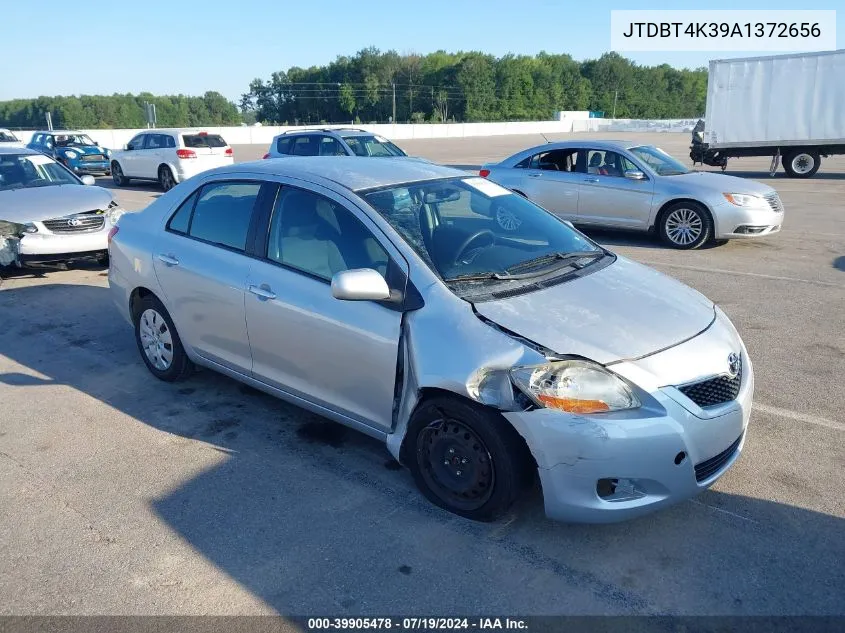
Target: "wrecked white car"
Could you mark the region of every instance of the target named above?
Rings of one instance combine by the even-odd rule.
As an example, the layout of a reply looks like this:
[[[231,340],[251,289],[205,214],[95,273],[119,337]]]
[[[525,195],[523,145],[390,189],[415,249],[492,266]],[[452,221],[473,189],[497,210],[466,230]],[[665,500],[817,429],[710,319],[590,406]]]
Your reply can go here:
[[[105,263],[108,255],[108,234],[123,212],[107,189],[92,186],[95,180],[90,176],[78,177],[52,159],[27,148],[0,146],[0,266],[21,266],[93,258]]]

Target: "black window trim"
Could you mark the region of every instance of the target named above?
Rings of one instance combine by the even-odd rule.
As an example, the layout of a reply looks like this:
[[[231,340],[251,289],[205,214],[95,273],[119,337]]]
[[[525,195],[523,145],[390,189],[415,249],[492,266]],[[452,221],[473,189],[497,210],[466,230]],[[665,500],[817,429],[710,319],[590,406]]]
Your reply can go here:
[[[182,201],[170,215],[165,225],[165,231],[174,235],[219,248],[238,254],[253,258],[257,258],[254,253],[256,232],[259,232],[259,221],[263,214],[263,208],[267,203],[268,194],[272,191],[272,199],[274,200],[279,183],[255,178],[229,178],[218,180],[214,180],[203,183],[188,195]],[[216,242],[199,238],[190,234],[197,202],[201,198],[204,188],[230,183],[245,184],[258,184],[260,188],[255,200],[245,241],[245,247],[240,249]],[[191,208],[187,232],[183,232],[170,228],[171,222],[182,206],[186,202],[197,193]]]

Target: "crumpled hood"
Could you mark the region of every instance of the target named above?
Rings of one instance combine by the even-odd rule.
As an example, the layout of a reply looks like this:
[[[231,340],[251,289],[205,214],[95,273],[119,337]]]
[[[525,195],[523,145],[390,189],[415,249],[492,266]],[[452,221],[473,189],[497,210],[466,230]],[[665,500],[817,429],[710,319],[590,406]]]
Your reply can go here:
[[[27,222],[40,221],[95,210],[106,210],[113,199],[109,191],[101,187],[81,185],[59,185],[6,190],[0,191],[0,220],[22,224]]]
[[[475,305],[476,311],[493,322],[561,355],[577,355],[605,364],[624,359],[636,359],[675,345],[700,333],[712,323],[715,317],[714,304],[695,290],[657,271],[619,256],[616,262],[596,272],[550,288],[500,300],[481,302]]]
[[[702,187],[717,191],[721,193],[738,193],[763,196],[776,192],[773,188],[765,184],[748,179],[718,173],[699,171],[686,174],[664,177],[673,184]]]

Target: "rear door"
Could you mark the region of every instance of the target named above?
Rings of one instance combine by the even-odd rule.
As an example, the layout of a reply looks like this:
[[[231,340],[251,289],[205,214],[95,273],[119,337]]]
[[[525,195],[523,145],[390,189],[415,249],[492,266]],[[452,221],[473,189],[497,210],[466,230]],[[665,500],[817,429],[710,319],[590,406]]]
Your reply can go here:
[[[201,133],[185,133],[181,135],[185,148],[195,152],[199,172],[233,163],[233,152],[221,135],[199,132]]]
[[[559,149],[538,153],[528,159],[522,180],[523,192],[529,199],[563,219],[573,221],[577,218],[581,180],[583,178],[581,157],[583,152],[576,148],[571,149]]]
[[[219,180],[206,183],[189,196],[171,217],[160,235],[154,255],[155,272],[167,299],[166,304],[182,338],[199,356],[246,375],[252,370],[252,358],[247,334],[244,307],[245,287],[249,274],[251,259],[246,254],[246,244],[266,188],[275,186],[253,180]]]
[[[582,175],[583,182],[579,195],[577,223],[592,224],[613,227],[639,229],[647,228],[652,206],[654,189],[654,181],[647,177],[642,180],[635,180],[625,177],[625,171],[641,171],[640,167],[618,152],[600,149],[588,149],[587,154],[588,173]]]

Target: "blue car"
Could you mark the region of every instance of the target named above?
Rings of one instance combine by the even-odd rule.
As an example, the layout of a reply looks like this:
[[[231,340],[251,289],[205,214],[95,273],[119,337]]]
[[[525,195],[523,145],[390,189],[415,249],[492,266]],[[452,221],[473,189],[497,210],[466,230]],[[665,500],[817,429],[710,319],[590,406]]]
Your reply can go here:
[[[27,147],[44,154],[63,164],[76,174],[110,175],[110,161],[111,151],[97,144],[86,134],[78,132],[59,130],[39,131],[34,133]]]

